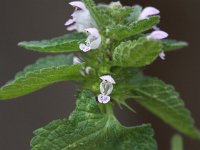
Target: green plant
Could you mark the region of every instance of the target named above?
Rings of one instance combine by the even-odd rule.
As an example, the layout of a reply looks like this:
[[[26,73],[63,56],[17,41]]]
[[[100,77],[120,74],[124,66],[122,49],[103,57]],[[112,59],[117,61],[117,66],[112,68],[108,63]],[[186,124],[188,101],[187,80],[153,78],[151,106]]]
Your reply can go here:
[[[142,68],[150,64],[160,56],[161,59],[165,59],[165,52],[172,51],[187,46],[187,42],[172,40],[167,40],[168,34],[155,26],[160,22],[159,11],[152,7],[143,8],[138,5],[131,7],[127,6],[123,7],[119,2],[115,2],[108,5],[97,5],[91,0],[83,0],[83,2],[77,1],[69,3],[76,8],[71,18],[66,23],[67,29],[77,31],[66,35],[48,40],[24,42],[20,42],[19,46],[36,51],[48,53],[59,53],[80,52],[75,54],[49,56],[38,60],[35,64],[27,66],[24,70],[18,73],[13,80],[9,82],[0,89],[0,99],[5,100],[14,98],[28,94],[51,84],[56,83],[61,81],[72,80],[81,87],[77,94],[76,108],[67,119],[53,121],[45,127],[39,129],[34,132],[35,136],[31,142],[32,150],[58,150],[73,149],[77,150],[82,149],[87,150],[112,150],[157,150],[156,142],[153,137],[154,133],[150,124],[146,124],[129,128],[122,126],[116,118],[113,112],[113,104],[122,105],[134,111],[126,102],[127,99],[133,99],[140,104],[159,117],[164,121],[180,132],[192,138],[200,139],[200,132],[194,125],[190,112],[185,107],[183,101],[173,87],[156,78],[145,76],[142,71]],[[147,31],[154,29],[151,33],[147,33]],[[174,141],[180,140],[176,137]]]

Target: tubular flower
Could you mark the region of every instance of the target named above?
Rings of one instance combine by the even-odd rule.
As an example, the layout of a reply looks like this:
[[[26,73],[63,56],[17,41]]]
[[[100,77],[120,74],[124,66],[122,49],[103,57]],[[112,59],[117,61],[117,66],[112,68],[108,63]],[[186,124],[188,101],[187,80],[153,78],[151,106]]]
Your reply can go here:
[[[86,44],[81,43],[79,46],[79,47],[83,52],[87,52],[91,50],[92,49],[96,49],[100,46],[101,42],[101,37],[97,29],[95,28],[89,28],[84,30],[88,33],[88,36],[86,40]]]
[[[148,40],[149,39],[161,40],[168,37],[168,33],[167,33],[163,31],[157,30],[159,31],[154,31],[147,36]],[[165,55],[164,51],[162,51],[159,56],[161,56],[159,57],[163,60],[165,60]]]
[[[147,7],[145,8],[144,8],[140,15],[138,19],[140,20],[147,19],[151,16],[159,14],[161,12],[159,10],[153,7]]]
[[[109,75],[104,75],[106,76],[102,76],[99,78],[103,80],[102,81],[100,84],[100,90],[101,94],[98,96],[98,100],[100,103],[104,103],[104,104],[109,102],[110,100],[110,96],[109,96],[112,92],[113,88],[113,84],[116,84],[113,78]]]
[[[73,12],[71,16],[72,18],[69,19],[65,24],[65,26],[68,26],[67,30],[69,31],[76,30],[79,32],[85,32],[86,27],[87,28],[96,27],[95,22],[91,16],[89,11],[86,7],[84,3],[80,1],[74,1],[69,3],[71,6],[75,7],[75,11]]]
[[[149,39],[161,40],[168,37],[168,33],[167,33],[163,31],[159,30],[160,31],[154,31],[147,36],[148,40]]]

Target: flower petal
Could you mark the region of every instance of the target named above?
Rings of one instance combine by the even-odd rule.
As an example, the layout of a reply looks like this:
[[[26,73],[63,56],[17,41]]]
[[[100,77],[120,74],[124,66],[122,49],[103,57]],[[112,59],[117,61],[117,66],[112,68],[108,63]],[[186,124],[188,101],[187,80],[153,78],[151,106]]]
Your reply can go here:
[[[98,97],[98,101],[101,103],[105,103],[104,104],[109,102],[110,101],[110,97],[102,94],[101,93]]]
[[[146,9],[145,7],[139,17],[139,20],[146,19],[150,16],[159,14],[161,12],[159,10],[153,7],[146,7]]]
[[[84,44],[80,44],[79,47],[83,52],[87,52],[91,50],[92,49]]]
[[[147,38],[151,39],[160,40],[168,37],[168,33],[167,33],[163,31],[153,31],[152,33],[147,36]]]
[[[104,80],[102,81],[107,81],[113,84],[116,84],[115,80],[109,75],[103,75],[105,76],[101,76],[100,79]]]
[[[73,59],[73,64],[80,64],[81,62],[81,61],[78,57],[74,56]]]
[[[163,51],[159,54],[161,55],[159,55],[162,60],[165,60],[165,56],[166,56],[164,52]]]
[[[99,47],[101,43],[101,37],[98,38],[90,43],[90,45],[91,49],[95,49],[99,48]]]
[[[102,81],[100,84],[100,90],[101,94],[107,95],[107,96],[111,94],[113,90],[113,84],[109,82]]]
[[[88,28],[84,30],[86,31],[91,35],[97,38],[100,36],[99,33],[99,31],[95,28]]]
[[[68,31],[72,31],[77,29],[77,28],[76,24],[72,25],[67,28]]]
[[[72,5],[70,6],[77,7],[83,10],[87,10],[87,9],[84,3],[80,1],[73,1],[68,4]]]
[[[68,19],[70,20],[66,21],[65,26],[67,26],[73,24],[75,22],[74,19]]]

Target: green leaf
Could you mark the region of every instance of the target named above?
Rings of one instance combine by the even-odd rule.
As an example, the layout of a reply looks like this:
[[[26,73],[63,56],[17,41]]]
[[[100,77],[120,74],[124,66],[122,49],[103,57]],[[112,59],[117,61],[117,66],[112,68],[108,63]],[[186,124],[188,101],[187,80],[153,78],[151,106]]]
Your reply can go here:
[[[72,64],[72,55],[67,56],[63,55],[58,55],[56,56],[50,56],[45,58],[39,59],[36,63],[25,68],[24,71],[20,72],[16,75],[15,79],[9,82],[2,87],[0,89],[0,99],[3,100],[14,98],[25,95],[40,89],[48,85],[58,82],[66,80],[77,80],[81,79],[80,70],[83,64],[79,64],[75,65]]]
[[[127,7],[121,7],[113,8],[111,9],[110,7],[111,11],[111,18],[109,18],[115,22],[115,24],[124,24],[124,21],[125,23],[127,17],[130,16],[131,12],[132,14],[132,7],[131,7],[125,6]]]
[[[171,144],[171,150],[183,150],[183,141],[181,136],[179,135],[175,135],[172,137]]]
[[[123,127],[112,114],[108,114],[101,111],[100,106],[102,107],[107,106],[102,104],[97,104],[96,99],[89,91],[84,91],[79,93],[75,111],[71,114],[68,120],[67,119],[54,121],[46,126],[35,131],[34,134],[36,135],[31,142],[32,150],[155,150],[157,149],[155,141],[152,137],[153,135],[153,131],[149,125],[143,125],[135,127],[129,128]]]
[[[194,127],[194,122],[188,109],[186,109],[183,101],[173,87],[173,86],[165,84],[164,82],[155,78],[146,77],[146,79],[144,76],[143,80],[134,83],[132,92],[133,96],[134,99],[139,103],[159,117],[165,122],[169,124],[176,129],[185,134],[193,138],[195,138],[200,139],[200,133],[198,129]]]
[[[142,67],[150,64],[156,59],[159,54],[161,50],[161,45],[159,41],[157,41],[149,39],[144,38],[140,38],[140,39],[132,41],[122,42],[119,46],[114,49],[113,56],[114,65],[118,66],[127,67]]]
[[[28,49],[40,52],[51,53],[57,53],[68,52],[79,51],[79,44],[85,41],[86,37],[86,35],[82,33],[73,33],[75,34],[70,34],[55,38],[49,40],[35,41],[25,42],[27,41],[21,42],[18,45],[27,49]]]
[[[106,35],[112,39],[118,40],[122,40],[124,39],[135,35],[146,31],[150,29],[154,26],[158,24],[160,20],[160,17],[158,16],[153,16],[148,19],[140,20],[141,21],[136,21],[130,24],[126,25],[120,25],[122,24],[114,25],[116,24],[108,26],[106,31]]]
[[[166,51],[166,52],[175,50],[183,48],[189,45],[188,44],[188,43],[183,41],[169,40],[163,40],[161,41],[163,46],[163,50]]]

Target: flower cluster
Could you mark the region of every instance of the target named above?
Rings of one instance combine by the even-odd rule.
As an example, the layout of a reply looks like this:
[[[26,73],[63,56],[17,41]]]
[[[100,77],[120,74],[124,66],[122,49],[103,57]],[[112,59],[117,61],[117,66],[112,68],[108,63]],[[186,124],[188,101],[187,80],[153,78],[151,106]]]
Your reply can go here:
[[[80,50],[84,52],[88,52],[93,49],[97,49],[100,47],[102,40],[101,41],[101,36],[98,30],[97,26],[95,22],[90,14],[89,10],[88,10],[83,2],[79,1],[74,1],[69,3],[71,6],[75,7],[75,11],[73,12],[71,16],[72,18],[68,20],[64,25],[68,26],[67,30],[70,31],[75,30],[78,32],[83,32],[88,34],[88,36],[85,42],[85,43],[86,44],[82,43],[79,45]],[[110,100],[110,95],[113,89],[113,84],[115,84],[115,82],[113,78],[109,75],[105,75],[100,77],[101,80],[102,78],[102,82],[100,84],[100,90],[101,94],[98,97],[98,101],[101,103],[108,103]],[[149,19],[149,17],[154,15],[158,15],[160,12],[159,10],[153,7],[147,7],[142,10],[142,11],[138,18],[138,22],[140,20]],[[153,27],[154,31],[147,35],[146,38],[148,39],[161,40],[168,37],[168,34],[157,27]],[[111,7],[120,6],[122,5],[118,2],[115,2],[111,3]],[[165,53],[162,51],[160,54],[160,58],[164,60],[165,58]],[[74,58],[74,63],[80,63],[80,61],[78,58]]]
[[[91,16],[89,11],[86,7],[84,3],[80,1],[74,1],[69,3],[71,6],[75,7],[75,11],[73,12],[71,16],[72,18],[69,19],[65,24],[65,26],[68,26],[67,29],[69,31],[77,30],[79,32],[84,32],[86,28],[90,28],[96,26],[95,22]]]

